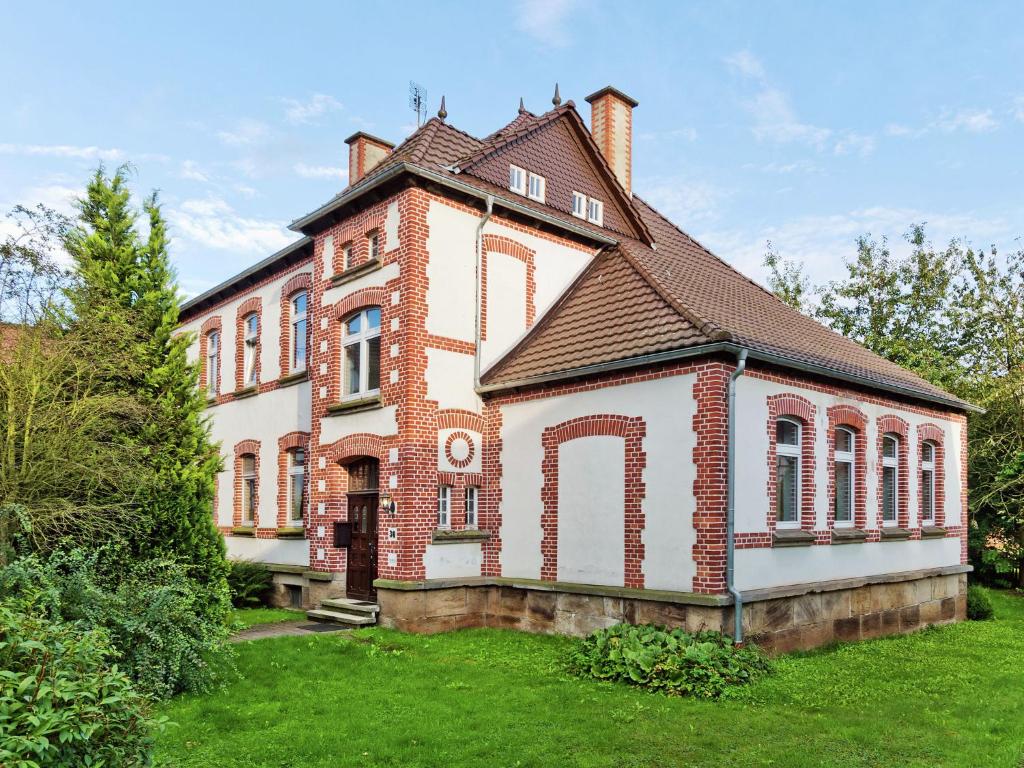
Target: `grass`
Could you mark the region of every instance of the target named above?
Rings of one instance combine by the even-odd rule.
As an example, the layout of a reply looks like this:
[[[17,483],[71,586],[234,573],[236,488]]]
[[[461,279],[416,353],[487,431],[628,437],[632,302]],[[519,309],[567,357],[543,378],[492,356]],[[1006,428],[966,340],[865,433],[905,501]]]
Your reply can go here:
[[[267,608],[244,608],[233,611],[233,624],[240,629],[251,627],[257,625],[300,620],[305,618],[304,612],[289,609]]]
[[[994,592],[997,621],[969,622],[918,633],[779,658],[773,676],[739,692],[737,699],[715,702],[670,698],[621,685],[574,679],[561,670],[568,639],[494,630],[475,630],[421,637],[378,629],[358,631],[350,637],[329,634],[272,639],[239,644],[238,665],[244,677],[215,695],[182,697],[165,706],[163,712],[178,724],[158,738],[158,766],[337,768],[341,766],[795,766],[1021,766],[1024,746],[1024,598]]]

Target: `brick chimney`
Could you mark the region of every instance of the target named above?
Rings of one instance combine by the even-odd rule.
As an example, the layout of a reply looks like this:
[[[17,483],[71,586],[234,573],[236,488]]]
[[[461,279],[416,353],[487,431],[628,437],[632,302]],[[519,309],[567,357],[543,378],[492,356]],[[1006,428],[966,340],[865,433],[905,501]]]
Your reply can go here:
[[[607,86],[585,98],[591,105],[591,130],[592,136],[611,169],[627,193],[631,196],[632,109],[639,105],[635,100],[611,86]]]
[[[349,145],[349,185],[355,184],[384,159],[394,148],[394,144],[378,138],[360,130],[344,141]]]

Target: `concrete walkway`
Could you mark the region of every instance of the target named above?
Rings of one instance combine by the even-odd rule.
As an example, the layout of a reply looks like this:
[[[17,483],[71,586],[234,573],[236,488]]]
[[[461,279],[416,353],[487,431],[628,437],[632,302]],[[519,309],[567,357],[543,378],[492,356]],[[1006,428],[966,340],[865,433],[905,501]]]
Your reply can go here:
[[[324,623],[312,622],[308,620],[301,620],[254,625],[235,634],[230,638],[230,642],[240,642],[285,636],[294,636],[323,633],[346,632],[351,630],[346,627]]]

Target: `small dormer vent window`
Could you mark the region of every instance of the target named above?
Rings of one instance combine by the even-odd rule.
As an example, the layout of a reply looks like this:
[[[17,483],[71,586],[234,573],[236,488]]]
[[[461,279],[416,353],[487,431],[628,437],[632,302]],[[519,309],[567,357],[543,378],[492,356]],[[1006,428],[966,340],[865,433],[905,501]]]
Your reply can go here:
[[[587,209],[587,200],[586,196],[579,192],[574,191],[572,194],[572,215],[585,220]]]
[[[526,171],[519,167],[510,164],[509,177],[509,189],[512,191],[522,195],[526,195]]]
[[[528,197],[534,200],[541,202],[545,201],[545,177],[533,173],[529,173],[528,178]]]
[[[599,226],[603,226],[603,203],[600,201],[591,199],[588,201],[587,214],[587,220]]]

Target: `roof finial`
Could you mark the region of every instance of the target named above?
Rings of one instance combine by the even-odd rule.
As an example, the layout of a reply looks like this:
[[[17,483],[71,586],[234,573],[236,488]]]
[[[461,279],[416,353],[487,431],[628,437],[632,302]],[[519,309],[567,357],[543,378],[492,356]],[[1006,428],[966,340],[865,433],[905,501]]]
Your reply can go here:
[[[526,110],[523,98],[522,96],[519,103],[518,110],[519,114],[524,114],[528,110]]]
[[[561,106],[562,100],[560,96],[558,83],[556,82],[554,94],[552,102],[555,107]]]
[[[446,110],[445,101],[445,97],[446,96],[442,95],[440,106],[437,115],[443,122],[446,119],[448,114]]]

